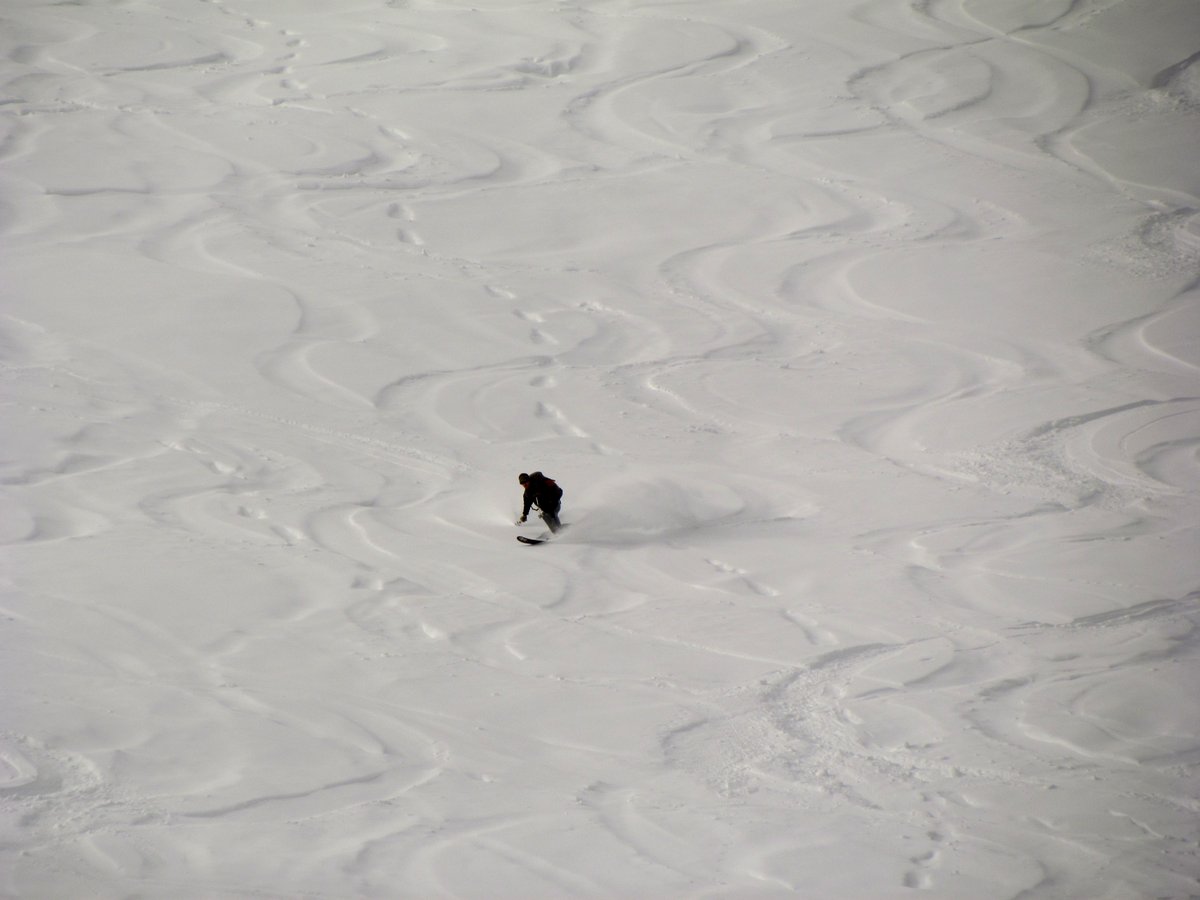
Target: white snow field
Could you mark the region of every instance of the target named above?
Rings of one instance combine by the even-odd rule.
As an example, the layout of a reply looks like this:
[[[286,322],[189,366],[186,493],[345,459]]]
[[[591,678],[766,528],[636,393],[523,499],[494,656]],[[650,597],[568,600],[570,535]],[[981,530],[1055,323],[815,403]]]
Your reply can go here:
[[[0,220],[3,492],[0,621],[0,895],[16,898],[503,898],[1185,898],[1200,891],[1200,3],[1187,0],[10,0],[0,6]],[[566,532],[545,547],[521,546],[519,472],[537,469],[564,485]]]

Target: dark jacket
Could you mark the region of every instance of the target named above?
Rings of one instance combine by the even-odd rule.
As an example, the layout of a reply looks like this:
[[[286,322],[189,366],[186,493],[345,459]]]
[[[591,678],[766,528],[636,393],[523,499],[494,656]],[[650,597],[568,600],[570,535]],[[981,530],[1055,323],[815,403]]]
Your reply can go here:
[[[540,472],[533,472],[525,484],[523,516],[528,516],[531,507],[535,505],[544,512],[552,515],[556,514],[559,508],[563,492],[553,479],[548,478]]]

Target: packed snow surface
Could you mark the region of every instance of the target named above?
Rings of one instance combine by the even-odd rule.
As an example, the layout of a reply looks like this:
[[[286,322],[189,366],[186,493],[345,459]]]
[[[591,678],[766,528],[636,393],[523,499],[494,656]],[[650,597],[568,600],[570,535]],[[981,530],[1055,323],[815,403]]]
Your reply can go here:
[[[0,203],[3,504],[0,508],[0,894],[11,897],[332,898],[1134,898],[1200,895],[1200,6],[1189,0],[8,0],[0,11]],[[519,472],[537,469],[564,485],[566,533],[540,548],[518,544]]]

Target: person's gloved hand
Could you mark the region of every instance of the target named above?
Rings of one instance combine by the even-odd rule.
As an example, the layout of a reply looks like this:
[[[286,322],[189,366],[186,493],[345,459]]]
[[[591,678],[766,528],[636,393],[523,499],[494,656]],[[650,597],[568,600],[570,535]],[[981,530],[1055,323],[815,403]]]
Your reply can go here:
[[[517,522],[517,524],[522,524],[526,522],[527,518],[525,515],[521,515]]]

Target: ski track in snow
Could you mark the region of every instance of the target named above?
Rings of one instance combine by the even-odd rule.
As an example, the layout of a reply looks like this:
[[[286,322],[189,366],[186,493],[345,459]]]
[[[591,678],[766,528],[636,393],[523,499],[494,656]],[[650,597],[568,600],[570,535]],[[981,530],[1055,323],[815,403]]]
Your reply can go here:
[[[20,0],[0,19],[0,250],[3,254],[3,720],[0,730],[0,891],[7,896],[510,896],[1119,897],[1200,895],[1197,496],[1200,479],[1200,224],[1198,18],[1188,0],[787,3],[396,3],[180,2],[41,4]],[[536,467],[561,480],[571,529],[536,551],[513,542],[517,472]]]

